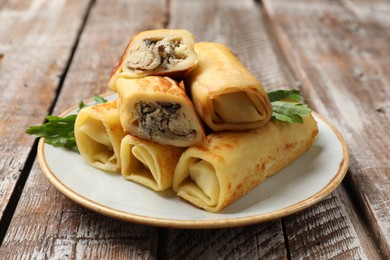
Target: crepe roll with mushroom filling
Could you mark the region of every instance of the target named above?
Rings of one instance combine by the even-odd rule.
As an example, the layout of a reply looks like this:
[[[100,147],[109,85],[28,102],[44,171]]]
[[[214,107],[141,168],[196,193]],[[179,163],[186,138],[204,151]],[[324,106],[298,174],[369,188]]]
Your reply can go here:
[[[293,124],[272,120],[263,127],[247,131],[235,132],[228,131],[222,132],[216,132],[207,136],[207,143],[189,148],[182,154],[174,173],[173,188],[177,195],[198,207],[210,212],[218,212],[250,191],[266,179],[277,173],[307,151],[312,145],[318,133],[317,123],[310,113],[309,115],[305,116],[302,124]]]
[[[162,191],[172,187],[173,173],[174,169],[181,155],[185,148],[176,147],[167,145],[163,145],[152,142],[129,135],[127,135],[122,139],[120,152],[121,158],[121,173],[123,177],[127,179],[143,185],[156,191]]]
[[[247,130],[263,126],[268,122],[272,114],[272,108],[266,92],[261,84],[238,59],[227,46],[218,43],[206,42],[195,43],[195,50],[198,55],[199,62],[197,67],[185,78],[186,87],[189,87],[193,102],[200,116],[207,125],[214,131],[229,130]]]
[[[142,32],[138,34],[131,40],[121,58],[115,67],[109,82],[109,87],[116,92],[116,80],[119,78],[139,78],[151,75],[169,76],[178,80],[188,73],[197,65],[198,59],[194,49],[194,38],[192,34],[186,30],[180,29],[162,29],[158,30],[151,30]]]
[[[185,147],[200,143],[201,141],[205,140],[205,136],[203,127],[190,100],[186,95],[184,89],[179,86],[175,81],[167,77],[150,76],[139,79],[128,79],[120,78],[117,82],[119,102],[120,120],[123,127],[126,131],[135,136],[152,141],[157,143],[171,145],[179,147]]]
[[[102,170],[120,173],[120,145],[122,138],[126,135],[121,125],[119,118],[119,112],[117,106],[117,100],[86,107],[80,110],[76,118],[75,127],[75,136],[78,149],[83,158],[92,166]]]

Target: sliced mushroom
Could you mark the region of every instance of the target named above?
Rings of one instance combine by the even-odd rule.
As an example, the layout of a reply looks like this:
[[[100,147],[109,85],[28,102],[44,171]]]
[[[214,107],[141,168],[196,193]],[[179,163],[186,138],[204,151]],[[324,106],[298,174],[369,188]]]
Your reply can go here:
[[[139,47],[139,48],[130,52],[127,58],[127,67],[131,69],[146,70],[151,70],[155,69],[160,66],[167,67],[168,65],[179,61],[181,58],[176,56],[175,48],[180,46],[180,41],[170,41],[166,39],[163,39],[158,41],[144,40]]]
[[[192,129],[190,125],[186,125],[182,124],[187,122],[185,121],[181,121],[173,119],[172,119],[168,121],[168,123],[167,127],[170,132],[177,136],[181,136],[185,137],[193,135],[197,134],[196,133],[194,129]]]
[[[135,69],[148,70],[152,70],[160,66],[161,62],[162,62],[161,57],[157,49],[152,47],[151,48],[143,49],[136,50],[131,52],[128,57],[127,63],[126,63],[128,68]]]
[[[154,103],[148,102],[139,102],[136,106],[138,113],[139,118],[137,123],[139,131],[148,136],[152,138],[155,136],[161,136],[174,138],[181,137],[188,137],[196,134],[196,130],[192,129],[190,125],[182,124],[186,122],[185,120],[180,120],[178,111],[181,109],[181,105],[165,102],[158,102]]]

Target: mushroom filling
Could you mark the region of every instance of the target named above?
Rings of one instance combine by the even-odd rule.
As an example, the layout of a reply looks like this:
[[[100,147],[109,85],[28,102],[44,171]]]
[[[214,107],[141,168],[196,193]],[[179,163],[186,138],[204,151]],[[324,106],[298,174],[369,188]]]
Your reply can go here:
[[[175,104],[167,102],[146,102],[142,101],[137,103],[136,103],[135,107],[137,112],[138,118],[136,125],[138,125],[138,131],[142,134],[152,139],[155,137],[174,138],[195,138],[196,132],[185,119],[180,121],[180,110],[182,106],[176,102]]]
[[[166,39],[158,40],[151,40],[145,39],[139,47],[135,50],[131,50],[128,56],[126,64],[129,69],[142,70],[154,70],[160,66],[167,70],[170,64],[175,64],[186,58],[184,57],[186,56],[178,51],[183,43],[179,40],[175,40],[171,41]]]

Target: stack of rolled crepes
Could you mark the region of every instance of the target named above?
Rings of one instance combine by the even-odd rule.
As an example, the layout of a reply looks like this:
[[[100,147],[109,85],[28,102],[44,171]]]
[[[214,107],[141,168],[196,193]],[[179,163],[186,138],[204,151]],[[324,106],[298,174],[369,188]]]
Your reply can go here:
[[[270,120],[272,115],[272,107],[266,92],[260,83],[235,56],[227,46],[217,43],[204,42],[195,43],[192,34],[185,30],[165,30],[143,31],[131,40],[113,72],[108,86],[119,94],[117,100],[84,108],[79,113],[76,120],[75,131],[76,140],[80,153],[91,166],[107,171],[121,173],[123,177],[157,191],[173,188],[177,195],[196,206],[211,212],[217,212],[246,194],[267,178],[277,173],[309,149],[318,134],[317,124],[312,115],[305,116],[302,124],[293,124]],[[206,136],[203,125],[207,125],[211,132]]]

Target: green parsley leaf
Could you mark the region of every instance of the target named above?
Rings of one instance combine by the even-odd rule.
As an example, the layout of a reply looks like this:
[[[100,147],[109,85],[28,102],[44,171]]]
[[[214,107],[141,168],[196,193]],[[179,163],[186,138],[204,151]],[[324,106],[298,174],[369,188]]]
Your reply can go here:
[[[298,103],[299,101],[303,101],[303,96],[299,90],[277,90],[275,91],[268,92],[269,99],[270,99],[273,111],[272,117],[277,120],[290,123],[303,123],[303,118],[301,117],[308,115],[312,111],[306,104]],[[284,100],[293,100],[298,102],[293,102],[283,101]]]
[[[305,116],[311,112],[311,110],[304,104],[288,102],[280,101],[276,101],[271,103],[273,108],[273,117],[274,117],[278,120],[293,123],[303,123],[303,118],[301,117]]]
[[[45,117],[47,122],[41,125],[35,126],[31,126],[26,129],[26,133],[32,135],[45,138],[45,143],[47,143],[57,147],[64,147],[68,149],[73,151],[78,152],[78,150],[74,134],[74,127],[77,114],[73,114],[63,117],[56,116],[50,115]],[[93,97],[95,104],[104,103],[108,101],[102,97],[98,96]],[[87,106],[84,102],[79,102],[79,110]]]
[[[292,89],[290,90],[279,90],[271,91],[267,93],[270,100],[270,102],[279,101],[284,99],[288,99],[296,101],[303,101],[303,96],[302,96],[300,91],[298,90]]]
[[[107,100],[100,96],[95,95],[93,98],[93,99],[95,102],[95,104],[99,104],[107,102]],[[82,100],[79,104],[79,109],[81,109],[88,106],[89,105],[86,105]]]
[[[65,117],[51,116],[46,117],[47,122],[39,126],[31,126],[27,128],[26,133],[31,135],[35,135],[38,137],[44,137],[46,143],[50,144],[57,147],[65,147],[71,150],[78,152],[78,151],[74,135],[74,128],[75,120],[77,115],[70,115]]]
[[[100,96],[95,95],[93,98],[93,99],[97,105],[98,104],[99,104],[108,102],[109,101],[104,98]]]

